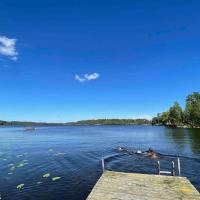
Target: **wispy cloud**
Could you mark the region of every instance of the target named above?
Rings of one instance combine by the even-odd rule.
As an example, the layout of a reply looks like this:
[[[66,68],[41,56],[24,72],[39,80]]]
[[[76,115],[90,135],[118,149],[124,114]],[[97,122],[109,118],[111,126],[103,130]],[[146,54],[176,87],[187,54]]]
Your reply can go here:
[[[98,73],[94,73],[92,74],[85,74],[82,76],[76,74],[75,76],[75,80],[80,81],[78,82],[82,82],[94,80],[98,79],[100,76]]]
[[[5,37],[7,36],[1,36],[0,34],[0,55],[6,56],[12,60],[15,60],[13,61],[17,60],[17,57],[18,53],[16,49],[16,39]]]
[[[75,80],[80,81],[78,82],[83,82],[87,80],[85,78],[81,78],[79,75],[75,75]]]

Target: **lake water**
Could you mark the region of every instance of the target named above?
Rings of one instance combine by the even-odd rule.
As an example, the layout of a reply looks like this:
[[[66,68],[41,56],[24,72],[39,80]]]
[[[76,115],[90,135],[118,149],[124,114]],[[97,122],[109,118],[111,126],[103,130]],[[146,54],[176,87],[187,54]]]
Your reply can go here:
[[[161,167],[162,170],[171,170],[171,160],[176,160],[176,156],[179,155],[181,162],[181,170],[182,176],[187,176],[200,192],[200,130],[196,129],[171,129],[163,127],[145,126],[67,126],[65,127],[39,127],[34,131],[24,131],[24,127],[7,128],[0,128],[0,193],[2,200],[61,200],[66,199],[75,200],[84,200],[87,196],[102,173],[100,159],[105,156],[113,155],[113,157],[105,161],[106,169],[118,171],[157,174],[156,165],[156,160],[140,155],[136,155],[124,154],[116,151],[117,146],[123,146],[128,148],[146,150],[150,147],[163,155],[160,157]],[[57,176],[57,180],[51,180]]]

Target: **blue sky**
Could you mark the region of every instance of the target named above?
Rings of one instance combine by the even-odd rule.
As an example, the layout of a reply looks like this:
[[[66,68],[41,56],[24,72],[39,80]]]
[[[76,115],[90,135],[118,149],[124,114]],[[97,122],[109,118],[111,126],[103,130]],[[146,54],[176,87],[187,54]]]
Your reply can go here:
[[[150,117],[167,109],[173,102],[178,101],[184,106],[185,97],[195,91],[199,92],[200,82],[200,1],[195,0],[150,0],[132,0],[128,1],[110,0],[93,1],[84,0],[30,1],[20,0],[16,1],[8,0],[0,0],[0,120],[24,120],[58,122],[71,121],[92,118],[121,118]]]

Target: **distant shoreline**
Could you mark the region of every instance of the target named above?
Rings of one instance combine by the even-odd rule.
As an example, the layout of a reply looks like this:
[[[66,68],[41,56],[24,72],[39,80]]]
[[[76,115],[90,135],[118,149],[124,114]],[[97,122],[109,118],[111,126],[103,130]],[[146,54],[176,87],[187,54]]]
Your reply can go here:
[[[54,123],[42,122],[38,122],[22,121],[4,121],[0,120],[0,127],[3,126],[57,126],[64,125],[64,123]]]
[[[0,126],[46,126],[44,125],[51,126],[58,126],[75,125],[151,125],[151,120],[143,119],[93,119],[91,120],[82,120],[74,122],[58,123],[37,122],[17,121],[1,121],[0,119]]]
[[[200,129],[200,127],[193,127],[185,125],[180,126],[176,126],[161,124],[153,124],[151,120],[143,119],[94,119],[90,120],[82,120],[74,122],[58,123],[38,122],[18,121],[4,121],[0,120],[0,127],[4,127],[21,126],[28,127],[47,126],[100,126],[104,125],[104,126],[108,125],[119,126],[125,125],[124,126],[138,125],[149,126],[163,126],[169,128],[176,128],[195,129]]]

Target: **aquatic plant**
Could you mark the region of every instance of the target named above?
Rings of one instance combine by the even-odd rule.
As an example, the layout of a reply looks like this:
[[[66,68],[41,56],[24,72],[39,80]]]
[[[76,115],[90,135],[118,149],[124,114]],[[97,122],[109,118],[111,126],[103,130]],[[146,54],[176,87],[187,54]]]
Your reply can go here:
[[[55,181],[60,179],[62,177],[53,177],[52,180]]]
[[[17,167],[19,168],[24,166],[24,163],[20,163]]]
[[[23,167],[28,163],[21,163],[16,167],[20,168]]]
[[[47,173],[43,175],[43,178],[48,178],[50,175],[50,173]]]
[[[23,188],[25,184],[20,184],[15,187],[18,189],[22,189]]]

